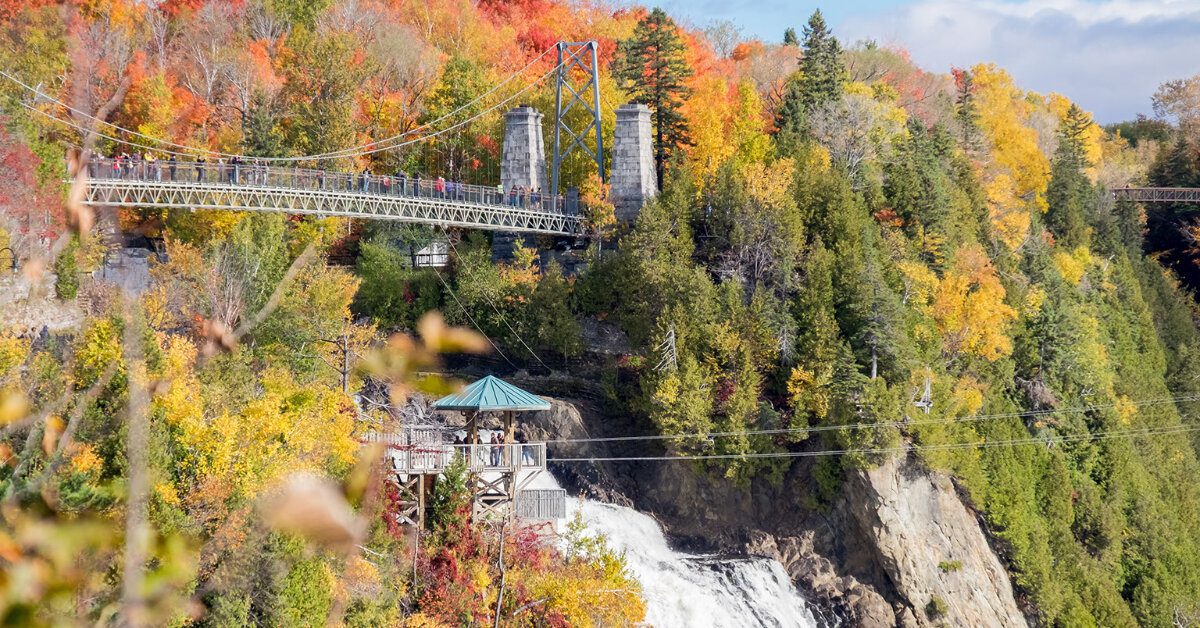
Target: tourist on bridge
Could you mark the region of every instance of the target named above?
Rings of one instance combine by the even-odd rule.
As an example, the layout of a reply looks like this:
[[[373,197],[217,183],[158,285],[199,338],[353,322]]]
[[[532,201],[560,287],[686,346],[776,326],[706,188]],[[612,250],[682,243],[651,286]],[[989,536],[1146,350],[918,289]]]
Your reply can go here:
[[[196,178],[197,182],[204,182],[206,169],[205,167],[206,163],[206,158],[202,157],[197,157],[196,162],[195,168],[196,172]]]
[[[436,179],[434,188],[437,197],[444,199],[446,196],[446,183],[443,177],[440,176]]]
[[[421,176],[419,172],[415,172],[413,176],[413,195],[420,196],[420,188]]]
[[[353,191],[354,187],[354,177],[352,173],[346,173],[346,191]]]
[[[112,168],[112,172],[113,178],[120,178],[121,174],[121,157],[122,156],[118,155],[113,158],[111,170]]]
[[[139,179],[143,178],[144,173],[141,154],[135,151],[130,157],[130,167],[133,177]]]
[[[407,182],[407,177],[405,172],[399,169],[396,174],[397,185],[398,189],[398,194],[403,195],[407,194],[406,186]]]
[[[360,175],[360,191],[363,193],[367,193],[369,188],[370,174],[369,169],[364,168]]]
[[[495,203],[499,205],[504,203],[504,189],[502,183],[498,183],[496,186],[496,196]]]
[[[168,161],[168,165],[169,177],[172,182],[176,181],[177,165],[177,160],[175,154],[170,154]]]
[[[317,175],[318,188],[323,191],[326,187],[326,172],[323,168],[318,170]]]
[[[513,207],[517,207],[517,201],[518,189],[515,183],[511,188],[509,192],[509,200],[508,204]]]
[[[156,180],[157,181],[161,181],[161,173],[156,159],[152,153],[146,152],[145,159],[147,170],[147,178]]]
[[[540,193],[535,187],[531,192],[531,206],[535,208],[539,208],[541,197]]]

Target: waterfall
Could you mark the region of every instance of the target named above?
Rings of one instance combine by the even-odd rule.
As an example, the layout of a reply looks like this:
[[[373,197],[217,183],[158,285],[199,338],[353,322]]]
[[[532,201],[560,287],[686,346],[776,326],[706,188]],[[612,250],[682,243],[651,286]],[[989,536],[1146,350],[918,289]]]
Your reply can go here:
[[[568,499],[568,516],[580,511],[590,533],[604,534],[610,547],[624,552],[629,569],[642,585],[647,609],[646,623],[661,628],[713,626],[728,627],[747,626],[800,627],[807,628],[818,626],[816,619],[778,561],[762,558],[735,558],[706,555],[689,555],[671,549],[658,523],[651,517],[630,508],[588,500]]]
[[[629,570],[642,586],[647,611],[646,622],[658,628],[747,627],[814,628],[820,624],[780,564],[776,561],[765,558],[686,554],[672,549],[658,523],[651,517],[631,508],[582,499],[568,498],[568,520],[580,512],[589,534],[603,534],[611,548],[624,553]],[[547,473],[539,474],[535,484],[542,488],[557,488],[557,482]]]

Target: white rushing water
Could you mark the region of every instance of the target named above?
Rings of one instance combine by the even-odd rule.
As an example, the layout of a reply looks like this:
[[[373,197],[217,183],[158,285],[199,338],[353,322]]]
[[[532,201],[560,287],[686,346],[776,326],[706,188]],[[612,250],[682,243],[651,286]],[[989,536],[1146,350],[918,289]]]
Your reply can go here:
[[[687,554],[671,549],[659,524],[652,517],[630,508],[588,500],[567,498],[567,522],[581,514],[589,534],[603,534],[610,548],[624,553],[630,571],[642,585],[647,611],[646,622],[657,628],[753,627],[816,628],[818,622],[778,561],[762,558],[733,558],[720,556]],[[533,477],[528,488],[560,488],[548,472]]]
[[[767,626],[808,628],[817,626],[817,621],[779,562],[764,558],[734,558],[685,554],[671,549],[658,523],[649,516],[629,508],[587,500],[568,499],[568,516],[573,518],[576,511],[581,511],[589,532],[605,535],[611,548],[624,552],[629,569],[642,585],[647,607],[647,622],[658,628]]]

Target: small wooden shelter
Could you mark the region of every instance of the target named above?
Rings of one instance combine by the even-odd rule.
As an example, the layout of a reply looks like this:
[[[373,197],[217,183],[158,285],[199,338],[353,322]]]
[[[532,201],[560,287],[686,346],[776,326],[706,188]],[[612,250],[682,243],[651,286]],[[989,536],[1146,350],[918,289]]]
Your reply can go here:
[[[514,413],[521,411],[550,410],[551,404],[542,398],[493,376],[489,375],[456,392],[436,401],[433,405],[436,410],[464,412],[466,419],[466,443],[476,517],[507,516],[512,514],[511,505],[521,487],[517,485],[522,469],[536,473],[545,469],[545,443],[516,443]],[[482,414],[499,411],[503,416],[503,439],[501,444],[481,443],[479,439],[479,423]],[[527,473],[525,481],[533,474]]]
[[[436,410],[464,412],[466,437],[462,442],[447,442],[448,431],[436,428],[409,428],[398,434],[371,434],[365,440],[387,443],[399,490],[401,522],[423,527],[427,498],[436,477],[457,459],[465,460],[474,503],[473,514],[479,518],[506,518],[516,516],[531,520],[548,520],[563,517],[565,492],[558,490],[528,490],[522,499],[522,490],[538,474],[546,469],[546,444],[542,442],[529,443],[516,442],[515,412],[549,410],[552,404],[542,398],[492,376],[487,376],[450,395],[436,401],[433,406]],[[489,413],[502,413],[502,442],[480,442],[480,423]],[[519,498],[530,503],[513,505]]]

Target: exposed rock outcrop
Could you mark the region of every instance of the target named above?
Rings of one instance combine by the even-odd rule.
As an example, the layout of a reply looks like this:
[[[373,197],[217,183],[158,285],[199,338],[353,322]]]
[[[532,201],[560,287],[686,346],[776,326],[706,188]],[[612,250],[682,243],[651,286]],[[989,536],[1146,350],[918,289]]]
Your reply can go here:
[[[845,504],[860,527],[862,536],[874,544],[873,550],[900,598],[906,600],[920,626],[943,620],[952,625],[989,626],[1025,626],[1026,622],[1016,603],[1008,574],[991,548],[975,516],[962,502],[949,478],[943,474],[924,470],[909,458],[894,458],[869,470],[853,474],[846,486]]]
[[[896,458],[867,471],[852,472],[840,498],[829,507],[817,508],[804,461],[796,461],[780,483],[756,482],[744,487],[705,473],[689,462],[563,463],[550,467],[566,488],[598,499],[630,505],[656,516],[674,541],[686,549],[749,554],[777,559],[801,589],[828,613],[856,626],[1021,626],[1027,623],[1017,605],[1009,578],[972,511],[965,505],[947,476],[926,470],[910,458]],[[591,401],[554,402],[551,410],[522,416],[531,439],[550,439],[552,457],[573,458],[662,454],[658,441],[578,441],[648,432],[628,417],[606,415]],[[525,380],[521,384],[538,391],[537,381]],[[562,382],[553,386],[561,394]]]

